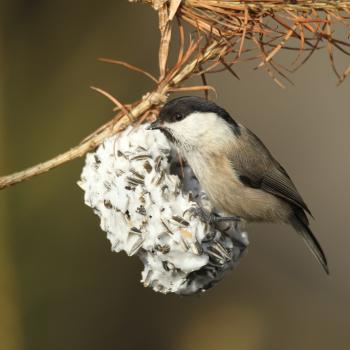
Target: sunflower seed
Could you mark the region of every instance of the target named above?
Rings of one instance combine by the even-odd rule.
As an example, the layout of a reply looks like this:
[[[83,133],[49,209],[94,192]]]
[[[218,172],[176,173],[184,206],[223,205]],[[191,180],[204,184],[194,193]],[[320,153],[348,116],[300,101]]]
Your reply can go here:
[[[162,186],[161,191],[164,192],[166,192],[164,191],[170,189],[168,188],[170,187],[166,184]]]
[[[118,177],[124,174],[126,172],[120,169],[119,168],[116,172],[116,174]]]
[[[158,185],[163,181],[165,174],[165,172],[163,171],[161,171],[159,176],[157,178],[157,174],[152,180],[152,184],[155,183],[153,184]]]
[[[138,252],[142,246],[142,245],[144,241],[145,240],[141,238],[137,240],[131,248],[128,254],[128,256],[132,256]]]
[[[113,207],[112,203],[108,200],[104,200],[104,206],[108,209],[112,209]]]
[[[122,158],[128,159],[128,158],[124,153],[119,150],[117,152],[117,156],[120,157],[124,157]]]
[[[168,261],[163,261],[162,264],[165,271],[174,271],[175,269],[175,265],[172,263]]]
[[[111,190],[112,185],[110,185],[112,184],[106,181],[104,182],[104,186],[107,190]]]
[[[190,244],[190,248],[193,253],[197,255],[202,255],[203,251],[203,249],[201,245],[200,245],[198,241],[194,241],[196,242],[191,242]]]
[[[212,249],[213,249],[223,257],[227,260],[230,260],[231,258],[231,257],[228,252],[225,248],[221,243],[216,241],[217,242],[214,242],[211,248]]]
[[[130,231],[129,232],[129,233],[134,234],[141,235],[142,233],[143,232],[139,229],[135,227],[131,227]]]
[[[170,269],[168,265],[167,261],[163,261],[162,264],[165,271],[170,271]]]
[[[189,246],[186,240],[181,236],[180,235],[180,239],[179,244],[180,244],[182,248],[185,252],[189,250]]]
[[[225,262],[225,260],[221,255],[214,251],[210,249],[210,250],[207,251],[207,252],[209,256],[209,257],[214,258],[215,261],[221,265],[223,265]]]
[[[95,153],[94,157],[96,165],[98,165],[102,162],[101,161],[97,155]]]
[[[117,249],[120,242],[121,241],[117,240],[112,244],[112,251],[115,251]]]
[[[218,260],[223,260],[223,256],[218,252],[211,247],[209,247],[209,250],[208,248],[207,253],[211,256],[215,257]]]
[[[175,234],[172,232],[164,221],[163,219],[160,219],[168,234],[169,233],[171,235]]]
[[[143,177],[145,176],[139,173],[134,169],[130,169],[130,171],[133,175],[142,180],[144,180],[145,177]]]
[[[202,243],[208,243],[214,240],[215,236],[216,236],[216,232],[214,231],[210,231],[210,232],[206,234],[206,236],[202,239]]]
[[[140,185],[144,185],[144,180],[139,179],[134,177],[127,177],[127,180],[130,185],[134,185],[135,186]]]
[[[130,214],[128,210],[124,213],[124,218],[126,222],[126,223],[130,224]]]
[[[183,227],[187,227],[189,226],[189,222],[187,221],[183,218],[179,216],[175,215],[176,216],[172,216],[172,220],[176,222],[177,224],[181,224],[179,225]]]
[[[138,161],[140,160],[151,159],[152,157],[148,154],[141,154],[137,155],[131,158],[130,160],[134,160]]]
[[[144,164],[144,169],[149,173],[151,172],[153,168],[152,167],[151,165],[147,160]]]
[[[153,272],[152,270],[148,270],[148,271],[143,283],[144,285],[144,287],[148,287],[150,285],[152,274],[153,276]]]
[[[155,168],[156,172],[159,172],[161,164],[162,158],[163,157],[159,156],[155,159]]]

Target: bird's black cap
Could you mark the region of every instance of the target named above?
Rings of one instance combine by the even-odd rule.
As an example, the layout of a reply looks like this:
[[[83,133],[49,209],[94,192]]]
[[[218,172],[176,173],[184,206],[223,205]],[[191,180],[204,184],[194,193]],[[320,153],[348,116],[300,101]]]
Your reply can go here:
[[[186,118],[189,115],[194,112],[199,112],[206,113],[211,112],[216,114],[228,123],[232,128],[235,133],[239,133],[239,126],[234,119],[230,116],[228,112],[213,102],[200,97],[194,96],[184,96],[182,97],[176,98],[166,103],[160,112],[159,118],[161,122],[166,122],[171,123],[179,121]]]

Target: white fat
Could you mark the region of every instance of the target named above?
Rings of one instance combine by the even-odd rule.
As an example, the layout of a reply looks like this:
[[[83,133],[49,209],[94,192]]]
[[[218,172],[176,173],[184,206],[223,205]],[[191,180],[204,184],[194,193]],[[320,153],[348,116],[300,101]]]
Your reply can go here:
[[[124,251],[129,256],[138,255],[145,265],[141,276],[143,284],[163,293],[192,294],[204,291],[217,283],[223,276],[225,272],[235,267],[248,243],[246,232],[241,232],[239,225],[233,224],[225,227],[225,232],[204,223],[198,215],[191,214],[190,208],[198,208],[199,204],[207,210],[212,210],[209,202],[189,166],[183,168],[185,176],[182,182],[179,176],[170,174],[170,168],[174,168],[176,173],[180,173],[180,168],[176,163],[174,152],[166,138],[159,131],[146,131],[144,125],[137,128],[129,128],[116,136],[108,139],[94,152],[87,154],[79,185],[85,192],[84,198],[85,204],[91,207],[100,218],[100,228],[106,232],[114,252]]]

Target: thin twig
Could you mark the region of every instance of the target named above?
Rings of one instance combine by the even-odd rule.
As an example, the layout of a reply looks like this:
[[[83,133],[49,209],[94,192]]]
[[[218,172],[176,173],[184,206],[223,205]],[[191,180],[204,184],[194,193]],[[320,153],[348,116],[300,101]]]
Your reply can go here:
[[[169,49],[172,31],[171,30],[171,21],[169,17],[169,12],[168,5],[166,1],[164,2],[158,11],[159,17],[159,28],[161,35],[159,51],[159,58],[160,76],[160,80],[164,79],[166,72],[166,67],[169,53]]]
[[[152,80],[156,83],[158,83],[158,81],[153,75],[142,69],[123,61],[115,60],[107,58],[99,58],[98,60],[102,62],[120,65],[125,67],[133,71],[139,72],[139,73],[143,74]]]

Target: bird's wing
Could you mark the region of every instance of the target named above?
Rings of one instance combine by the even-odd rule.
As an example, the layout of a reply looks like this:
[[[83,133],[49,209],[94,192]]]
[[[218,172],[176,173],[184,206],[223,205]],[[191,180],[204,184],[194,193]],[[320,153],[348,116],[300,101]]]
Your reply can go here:
[[[258,137],[248,129],[245,129],[241,136],[241,147],[237,147],[231,158],[231,163],[240,180],[247,186],[254,188],[258,188],[281,198],[305,210],[311,215],[311,213],[286,171],[274,158],[266,147]]]
[[[275,167],[272,167],[265,175],[263,179],[261,189],[265,190],[265,191],[280,197],[294,204],[308,212],[311,216],[311,212],[303,200],[289,176],[285,174]]]

